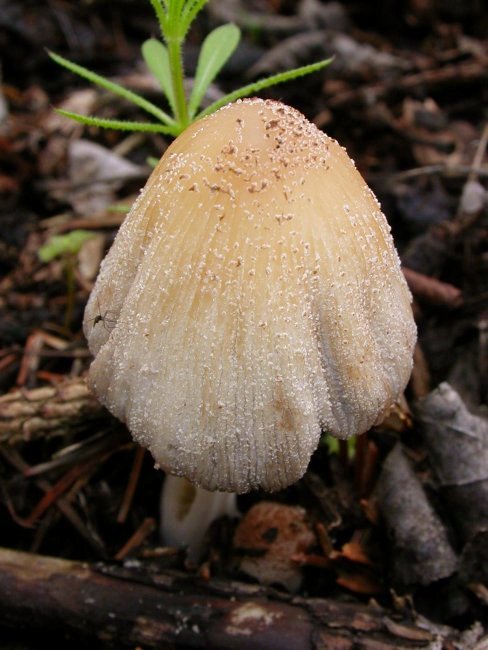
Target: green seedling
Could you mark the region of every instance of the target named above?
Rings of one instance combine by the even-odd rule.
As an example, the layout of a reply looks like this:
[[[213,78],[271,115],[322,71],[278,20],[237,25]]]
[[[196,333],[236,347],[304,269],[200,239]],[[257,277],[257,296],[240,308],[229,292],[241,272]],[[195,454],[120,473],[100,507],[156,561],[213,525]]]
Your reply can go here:
[[[109,212],[125,214],[129,212],[132,206],[131,204],[127,204],[122,203],[118,204],[114,204],[108,207],[107,209]]]
[[[255,94],[264,89],[317,71],[328,65],[332,59],[327,59],[270,76],[239,88],[200,110],[206,91],[236,49],[241,37],[239,28],[233,24],[220,25],[206,36],[200,51],[193,86],[188,98],[185,93],[182,49],[190,27],[208,0],[150,0],[159,24],[162,41],[152,38],[142,44],[142,55],[149,69],[158,81],[169,108],[169,113],[141,96],[53,52],[48,55],[58,64],[85,79],[134,104],[157,120],[142,122],[117,120],[83,115],[69,111],[58,109],[58,113],[86,125],[119,130],[163,133],[176,137],[193,122],[235,100]]]
[[[39,259],[43,262],[47,263],[57,258],[61,258],[67,255],[74,256],[79,252],[84,243],[96,236],[90,231],[78,229],[72,231],[65,235],[52,235],[43,246],[41,246],[38,252]]]
[[[327,433],[322,436],[321,443],[326,445],[330,455],[336,455],[349,458],[354,459],[356,451],[356,437],[353,437],[346,440],[338,439],[331,436],[331,435]]]
[[[39,258],[42,262],[47,263],[55,259],[61,259],[63,262],[66,280],[67,298],[64,326],[68,332],[71,326],[74,308],[75,288],[75,279],[76,257],[85,242],[95,237],[94,233],[84,230],[78,229],[64,235],[54,235],[50,237],[44,245],[40,247],[38,254]]]

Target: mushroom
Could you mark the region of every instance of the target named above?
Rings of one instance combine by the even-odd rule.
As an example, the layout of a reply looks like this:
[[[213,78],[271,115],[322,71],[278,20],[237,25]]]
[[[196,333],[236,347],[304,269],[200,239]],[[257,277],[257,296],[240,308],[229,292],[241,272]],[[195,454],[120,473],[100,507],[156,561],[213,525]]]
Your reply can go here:
[[[117,417],[126,423],[136,440],[151,451],[157,466],[206,489],[242,493],[259,487],[271,492],[285,487],[303,476],[323,429],[340,439],[366,432],[402,394],[410,375],[416,332],[409,293],[386,220],[377,201],[343,148],[292,108],[276,101],[245,100],[229,105],[190,126],[166,151],[122,226],[103,264],[85,312],[84,328],[93,356],[88,382],[102,403]],[[96,318],[102,313],[110,313],[110,328]]]
[[[221,517],[226,516],[234,519],[240,515],[237,505],[236,494],[223,492],[211,492],[195,486],[183,478],[170,475],[166,475],[161,495],[161,518],[160,531],[163,542],[168,545],[177,547],[184,546],[187,550],[187,558],[193,562],[199,562],[205,549],[205,537],[207,530],[212,523]]]

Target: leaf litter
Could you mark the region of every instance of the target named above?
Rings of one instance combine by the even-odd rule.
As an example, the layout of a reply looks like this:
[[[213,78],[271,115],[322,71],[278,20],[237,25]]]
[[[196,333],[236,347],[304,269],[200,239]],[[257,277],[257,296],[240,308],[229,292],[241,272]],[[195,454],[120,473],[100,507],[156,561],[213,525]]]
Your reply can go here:
[[[354,449],[319,447],[302,482],[273,495],[273,502],[304,510],[311,535],[306,549],[288,551],[296,577],[288,585],[300,596],[366,602],[373,597],[386,607],[399,608],[436,635],[440,624],[458,632],[454,647],[482,648],[487,617],[487,489],[486,428],[488,384],[486,355],[487,277],[486,118],[481,108],[486,97],[488,52],[480,30],[487,12],[474,4],[455,10],[432,3],[410,3],[405,15],[387,11],[375,25],[360,3],[253,2],[260,23],[236,0],[234,17],[246,31],[246,21],[260,27],[233,55],[231,72],[239,81],[246,78],[250,48],[255,59],[254,71],[279,72],[285,54],[295,66],[309,62],[297,57],[335,54],[335,42],[340,66],[330,66],[321,78],[295,83],[268,94],[294,105],[343,144],[381,200],[390,221],[412,293],[420,335],[412,382],[404,395],[410,417],[396,417],[370,430]],[[111,210],[119,202],[131,203],[148,170],[147,157],[159,157],[170,141],[158,133],[145,136],[135,147],[125,137],[54,119],[51,103],[124,120],[127,109],[98,90],[85,91],[64,73],[55,77],[41,46],[61,50],[103,73],[122,78],[136,68],[141,26],[150,34],[152,22],[137,3],[127,3],[125,14],[115,21],[111,7],[100,4],[100,22],[93,24],[87,7],[61,6],[62,23],[40,7],[32,10],[46,28],[41,41],[32,28],[30,11],[9,1],[0,23],[7,27],[0,134],[2,240],[0,246],[0,500],[3,510],[0,543],[3,547],[92,562],[117,558],[141,559],[151,571],[173,569],[190,572],[183,553],[158,555],[157,500],[163,477],[145,456],[141,458],[127,433],[85,391],[84,376],[90,360],[81,331],[81,317],[94,277],[82,271],[83,249],[78,253],[73,331],[62,329],[68,299],[58,261],[42,264],[36,252],[51,236],[81,227],[101,235],[107,250],[123,217]],[[207,571],[216,578],[257,580],[236,569],[235,521],[214,523],[208,534]],[[270,498],[258,492],[239,499],[243,513]],[[223,22],[218,9],[232,3],[211,3],[206,21]],[[100,305],[98,327],[110,326],[110,314]],[[114,146],[129,153],[114,161]],[[104,51],[93,45],[101,36]],[[228,77],[218,91],[227,92]],[[33,45],[35,56],[24,54]]]

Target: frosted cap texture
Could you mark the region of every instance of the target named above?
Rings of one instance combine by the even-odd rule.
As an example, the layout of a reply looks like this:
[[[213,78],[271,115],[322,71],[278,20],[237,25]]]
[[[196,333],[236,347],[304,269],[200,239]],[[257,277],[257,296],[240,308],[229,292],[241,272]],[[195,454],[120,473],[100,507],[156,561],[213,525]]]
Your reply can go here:
[[[166,151],[123,224],[104,262],[85,311],[84,330],[94,357],[88,380],[102,403],[129,428],[136,440],[150,450],[160,468],[210,490],[243,492],[260,487],[271,492],[295,482],[303,475],[323,429],[342,439],[368,430],[399,397],[409,379],[416,333],[410,297],[388,227],[380,206],[343,148],[290,107],[274,101],[244,100],[227,106],[189,127]]]

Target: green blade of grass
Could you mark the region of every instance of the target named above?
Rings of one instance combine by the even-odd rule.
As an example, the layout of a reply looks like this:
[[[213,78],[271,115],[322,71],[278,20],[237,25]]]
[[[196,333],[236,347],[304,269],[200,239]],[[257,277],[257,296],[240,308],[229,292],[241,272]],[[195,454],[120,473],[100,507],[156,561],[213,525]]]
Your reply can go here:
[[[213,103],[197,115],[195,119],[199,119],[214,112],[226,104],[237,100],[248,95],[254,94],[266,88],[295,79],[302,76],[315,72],[325,67],[331,63],[334,57],[328,59],[277,74],[260,80],[247,85],[228,94]]]
[[[84,125],[117,130],[127,131],[150,132],[168,134],[174,136],[178,134],[178,129],[174,126],[166,126],[160,124],[109,119],[87,116],[62,109],[56,109],[56,113],[74,120]]]
[[[63,67],[97,85],[131,102],[152,115],[165,124],[170,125],[174,125],[175,121],[166,113],[156,106],[142,97],[118,84],[114,83],[103,77],[48,50],[50,58]]]

